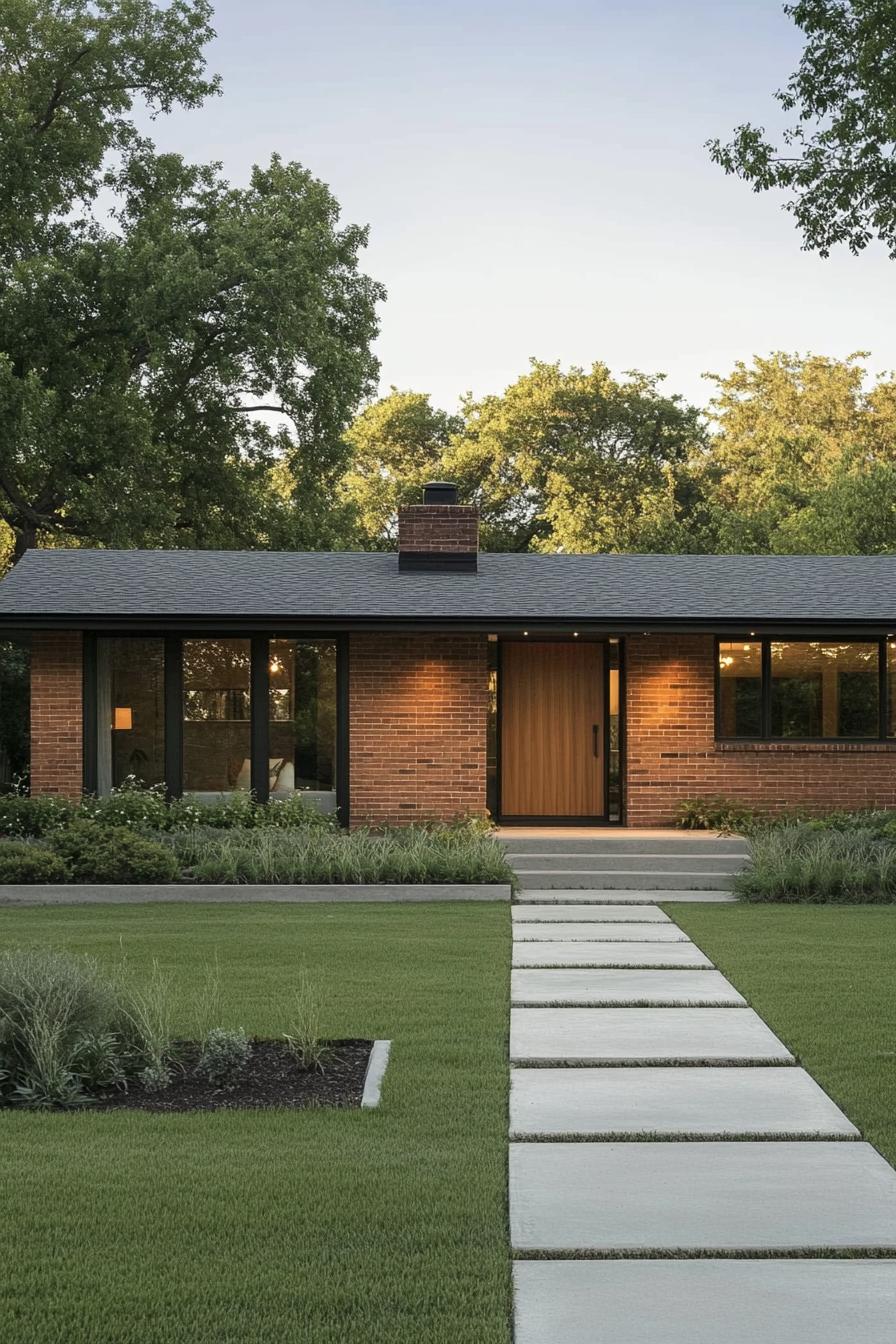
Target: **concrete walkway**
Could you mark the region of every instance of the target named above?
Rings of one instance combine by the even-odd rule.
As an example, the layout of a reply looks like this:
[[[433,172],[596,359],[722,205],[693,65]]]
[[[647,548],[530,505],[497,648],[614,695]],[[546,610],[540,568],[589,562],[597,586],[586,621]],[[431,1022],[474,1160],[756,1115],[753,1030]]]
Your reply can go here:
[[[566,902],[515,905],[511,1023],[510,1206],[516,1344],[784,1344],[893,1344],[896,1315],[896,1174],[725,979],[664,912],[654,906],[591,902],[578,890]]]

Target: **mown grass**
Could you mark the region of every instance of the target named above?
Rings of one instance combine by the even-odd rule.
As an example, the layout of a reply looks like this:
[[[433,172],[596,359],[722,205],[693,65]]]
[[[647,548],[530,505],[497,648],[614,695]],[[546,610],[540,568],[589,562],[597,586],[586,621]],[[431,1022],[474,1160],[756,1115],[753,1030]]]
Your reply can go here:
[[[123,944],[133,968],[147,974],[153,957],[183,985],[182,1015],[188,1012],[190,981],[217,952],[221,967],[223,1024],[266,1035],[286,1030],[297,969],[304,964],[327,988],[323,1027],[328,1036],[391,1037],[393,1050],[379,1111],[244,1112],[162,1116],[136,1113],[0,1114],[0,1338],[22,1344],[381,1344],[508,1344],[510,1337],[506,1211],[507,1047],[510,928],[506,904],[50,907],[0,913],[2,944],[47,942],[117,961]]]
[[[675,904],[668,912],[748,999],[750,1003],[859,1128],[890,1161],[896,1164],[896,908],[864,905],[813,907]]]

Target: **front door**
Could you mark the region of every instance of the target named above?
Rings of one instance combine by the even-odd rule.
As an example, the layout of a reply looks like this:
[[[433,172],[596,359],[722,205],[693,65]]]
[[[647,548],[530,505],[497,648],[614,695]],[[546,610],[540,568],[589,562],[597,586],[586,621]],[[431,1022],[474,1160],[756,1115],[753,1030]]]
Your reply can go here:
[[[500,811],[504,819],[598,820],[605,816],[605,776],[604,647],[601,643],[506,641],[501,646],[500,683]]]

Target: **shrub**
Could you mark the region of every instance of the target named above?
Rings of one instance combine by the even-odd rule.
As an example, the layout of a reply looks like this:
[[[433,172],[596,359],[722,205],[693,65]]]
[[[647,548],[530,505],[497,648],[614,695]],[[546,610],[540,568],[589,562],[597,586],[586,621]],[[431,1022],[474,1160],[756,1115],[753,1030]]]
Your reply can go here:
[[[502,848],[487,836],[447,826],[436,828],[411,827],[375,833],[364,829],[352,832],[313,829],[277,832],[264,828],[249,832],[214,835],[199,831],[177,836],[173,845],[182,865],[197,882],[291,883],[436,882],[516,883]]]
[[[746,870],[735,878],[735,889],[745,900],[819,903],[834,902],[891,902],[896,900],[896,845],[878,830],[871,828],[835,829],[809,822],[783,825],[757,832],[751,839],[751,861]]]
[[[24,837],[41,837],[69,824],[77,816],[80,803],[74,800],[53,795],[28,796],[14,793],[0,795],[0,835],[19,838]]]
[[[0,1069],[6,1077],[2,1086],[5,1099],[38,1108],[77,1105],[84,1099],[83,1085],[91,1054],[90,1040],[114,1033],[119,1016],[114,994],[92,958],[44,948],[10,949],[0,954]]]
[[[200,1076],[214,1083],[228,1082],[238,1076],[245,1066],[251,1052],[251,1043],[246,1033],[242,1030],[229,1030],[221,1028],[213,1028],[206,1036],[195,1071]]]
[[[683,829],[731,831],[746,834],[765,822],[762,814],[746,806],[722,797],[686,799],[678,805],[675,820],[676,826]]]
[[[0,841],[0,883],[63,883],[69,880],[71,875],[64,861],[56,854],[41,845],[16,841]]]
[[[165,789],[163,785],[146,786],[134,776],[129,776],[108,795],[100,798],[88,798],[83,801],[81,812],[83,817],[107,826],[152,830],[166,830],[169,823]]]
[[[177,860],[169,847],[144,837],[123,826],[105,826],[95,821],[79,820],[64,830],[53,834],[50,842],[53,848],[69,866],[75,881],[106,883],[147,883],[176,881],[179,875]]]

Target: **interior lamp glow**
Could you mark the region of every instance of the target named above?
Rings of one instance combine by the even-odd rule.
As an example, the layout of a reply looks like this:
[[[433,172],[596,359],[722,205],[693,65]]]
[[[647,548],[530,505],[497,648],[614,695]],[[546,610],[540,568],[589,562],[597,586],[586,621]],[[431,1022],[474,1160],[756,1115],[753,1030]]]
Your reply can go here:
[[[132,717],[133,719],[131,707],[121,707],[117,706],[114,708],[113,725],[114,730],[131,730],[133,726]]]

